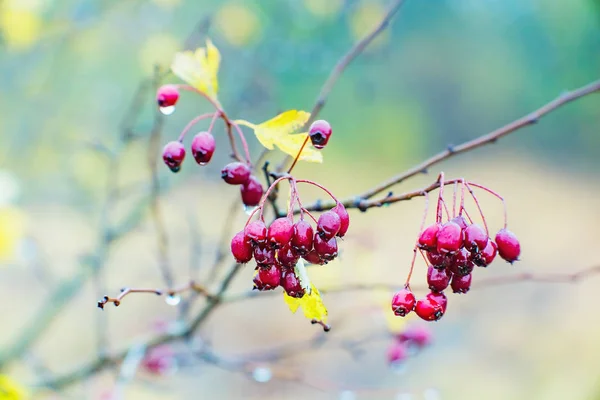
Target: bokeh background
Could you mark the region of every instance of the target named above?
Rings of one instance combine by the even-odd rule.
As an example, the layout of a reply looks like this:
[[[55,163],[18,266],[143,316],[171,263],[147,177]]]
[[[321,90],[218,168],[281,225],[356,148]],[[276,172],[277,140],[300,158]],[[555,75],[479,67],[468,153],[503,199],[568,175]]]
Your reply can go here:
[[[88,365],[102,351],[119,351],[175,325],[183,311],[149,295],[130,296],[119,308],[96,309],[101,294],[116,294],[121,286],[162,287],[155,228],[148,214],[150,132],[156,119],[152,79],[155,69],[166,71],[175,52],[201,45],[207,33],[222,52],[220,99],[230,115],[257,122],[290,108],[309,110],[335,61],[381,19],[388,3],[376,0],[4,0],[0,1],[0,359],[19,353],[2,366],[2,385],[27,387]],[[536,274],[570,272],[600,264],[597,239],[600,216],[600,96],[592,95],[567,106],[491,146],[457,157],[401,185],[396,192],[412,190],[432,182],[439,171],[485,184],[508,199],[509,226],[522,239],[522,261],[512,266],[497,260],[488,270],[476,270],[472,292],[465,296],[450,295],[447,316],[430,326],[435,342],[398,368],[389,367],[385,353],[392,340],[388,334],[404,328],[388,311],[390,295],[386,290],[324,294],[334,328],[319,348],[297,350],[283,360],[258,362],[255,376],[231,372],[186,355],[186,347],[172,347],[183,354],[175,373],[155,374],[141,368],[134,379],[118,387],[126,399],[264,398],[374,399],[600,399],[598,280],[592,276],[573,284],[522,283],[477,289],[477,280],[528,271]],[[297,174],[320,182],[345,199],[447,147],[481,135],[534,110],[565,91],[600,78],[600,3],[595,0],[409,0],[391,25],[346,71],[333,91],[321,116],[329,120],[335,130],[322,165],[300,165]],[[235,190],[219,183],[219,170],[228,158],[225,150],[203,169],[188,160],[176,176],[159,163],[160,201],[169,240],[168,256],[177,284],[193,278],[208,283]],[[324,289],[357,283],[404,283],[422,213],[423,200],[413,201],[355,214],[339,261],[309,271],[316,285]],[[197,333],[196,340],[209,342],[220,355],[232,358],[308,341],[320,332],[300,315],[291,315],[279,296],[264,296],[222,306]],[[119,370],[109,369],[66,388],[31,392],[35,398],[109,399]],[[185,93],[175,114],[165,119],[160,144],[176,137],[190,118],[209,109],[203,100]],[[502,226],[499,202],[483,197],[482,202],[493,230]],[[251,288],[251,267],[237,276],[230,293],[242,293]],[[106,227],[121,229],[127,233],[107,246]],[[419,263],[415,280],[423,283],[426,268]],[[246,216],[238,209],[233,226],[240,227]],[[251,138],[252,154],[260,152],[260,145]],[[226,148],[226,138],[221,134],[216,145]],[[304,203],[314,199],[314,192],[306,191]],[[268,158],[276,164],[282,155],[274,153]],[[18,344],[36,338],[25,350]],[[123,134],[134,137],[125,146]],[[303,374],[301,383],[289,378]],[[161,74],[164,82],[177,80]],[[142,219],[132,227],[129,219]]]

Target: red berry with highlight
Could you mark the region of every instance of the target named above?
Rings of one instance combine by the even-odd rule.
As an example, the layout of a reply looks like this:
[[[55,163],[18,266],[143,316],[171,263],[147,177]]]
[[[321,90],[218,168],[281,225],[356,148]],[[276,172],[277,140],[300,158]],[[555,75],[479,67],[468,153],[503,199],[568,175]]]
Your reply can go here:
[[[460,275],[466,275],[471,273],[474,267],[474,264],[472,260],[472,254],[467,250],[463,247],[451,256],[451,260],[448,267],[452,273]]]
[[[292,248],[290,244],[286,244],[281,247],[277,252],[277,258],[280,264],[284,267],[289,268],[293,268],[298,262],[300,257],[298,253]]]
[[[264,223],[260,220],[256,220],[249,223],[244,229],[245,239],[248,242],[253,246],[257,246],[257,245],[266,243],[267,235],[267,229]]]
[[[280,283],[283,288],[288,296],[296,298],[302,298],[305,293],[305,289],[301,285],[300,281],[296,275],[293,271],[287,270],[289,271],[284,271],[281,275],[281,279]]]
[[[426,295],[426,299],[427,298],[437,303],[441,306],[443,313],[447,312],[446,311],[447,305],[447,299],[446,295],[442,292],[431,292]]]
[[[239,231],[233,238],[231,242],[231,251],[235,259],[239,263],[245,263],[249,262],[252,258],[253,254],[253,250],[251,245],[246,239],[244,231]]]
[[[259,205],[263,195],[264,189],[260,181],[256,177],[251,175],[246,183],[242,184],[240,190],[243,204],[248,207],[253,207]]]
[[[310,223],[302,219],[294,223],[294,232],[291,240],[291,244],[294,249],[301,255],[307,254],[311,251],[313,247],[314,233],[313,229]]]
[[[281,273],[280,269],[274,264],[273,264],[265,268],[259,268],[257,273],[253,281],[256,289],[261,291],[266,290],[271,290],[275,288],[280,285],[280,281]]]
[[[447,271],[447,269],[437,269],[432,266],[428,266],[427,279],[429,289],[436,292],[440,292],[446,289],[449,285],[452,274]]]
[[[438,253],[442,253],[456,252],[463,244],[463,232],[460,226],[456,222],[449,221],[443,225],[440,229],[437,234],[437,249]]]
[[[460,215],[450,220],[453,222],[457,224],[461,227],[462,230],[465,230],[469,225],[466,219],[461,215]]]
[[[276,264],[275,250],[274,250],[263,244],[258,246],[254,247],[253,255],[255,260],[259,267],[264,267]]]
[[[157,89],[156,99],[158,106],[162,108],[175,106],[178,100],[179,96],[179,90],[175,85],[171,85],[167,84],[162,86]]]
[[[426,321],[436,321],[442,318],[444,314],[445,310],[445,306],[443,306],[430,294],[424,298],[417,301],[415,308],[415,313],[422,319]],[[441,295],[445,297],[442,293]]]
[[[320,235],[316,234],[314,238],[314,249],[321,259],[325,261],[331,261],[337,257],[338,253],[338,245],[335,236],[328,240],[323,239]]]
[[[477,252],[483,249],[487,244],[488,240],[488,236],[486,232],[480,225],[476,224],[470,224],[464,231],[464,244],[465,248],[471,252]]]
[[[311,264],[319,265],[323,265],[327,263],[327,261],[322,259],[321,258],[319,254],[313,248],[313,250],[306,254],[302,255],[302,258]]]
[[[312,144],[316,149],[320,149],[324,148],[327,144],[330,138],[332,131],[330,124],[324,120],[317,120],[312,123],[309,129],[309,136]]]
[[[480,252],[473,256],[473,260],[475,264],[481,267],[486,267],[493,262],[497,253],[497,245],[493,240],[489,239],[486,245]]]
[[[341,225],[339,230],[337,234],[338,237],[344,237],[348,230],[350,222],[349,214],[343,204],[338,202],[331,210],[337,214],[340,218]]]
[[[317,225],[317,232],[319,236],[323,239],[327,241],[336,236],[341,228],[341,220],[338,214],[332,211],[328,211],[320,215]]]
[[[194,158],[199,165],[206,165],[211,159],[214,153],[215,149],[215,140],[212,134],[208,132],[201,132],[196,134],[192,140],[191,147],[192,153]]]
[[[427,254],[427,258],[430,263],[434,268],[443,269],[447,267],[449,265],[451,258],[444,254],[437,253],[437,251],[433,250],[431,251],[427,251],[426,256]]]
[[[245,184],[248,180],[251,174],[250,168],[247,164],[239,162],[233,162],[226,165],[221,171],[221,178],[227,183],[233,185],[240,185]]]
[[[459,275],[454,275],[452,279],[451,286],[454,293],[467,293],[470,289],[472,278],[471,274],[461,276]]]
[[[294,233],[294,228],[292,220],[286,217],[282,217],[274,220],[271,224],[268,229],[267,238],[269,245],[275,248],[279,248],[284,245],[288,244],[291,240]]]
[[[177,141],[172,141],[167,143],[163,149],[163,153],[162,155],[164,163],[169,167],[172,172],[178,172],[185,157],[186,153],[185,148],[181,142]]]
[[[498,254],[505,260],[510,263],[517,261],[520,254],[520,244],[516,236],[509,230],[504,228],[499,231],[496,235],[495,240],[497,246]]]
[[[404,317],[409,313],[415,308],[416,300],[414,295],[410,289],[404,288],[394,294],[392,299],[391,306],[392,310],[396,316],[400,316]]]
[[[432,250],[436,249],[437,243],[437,235],[440,229],[441,225],[442,224],[436,223],[427,227],[420,235],[418,240],[418,244],[421,249],[428,250]]]

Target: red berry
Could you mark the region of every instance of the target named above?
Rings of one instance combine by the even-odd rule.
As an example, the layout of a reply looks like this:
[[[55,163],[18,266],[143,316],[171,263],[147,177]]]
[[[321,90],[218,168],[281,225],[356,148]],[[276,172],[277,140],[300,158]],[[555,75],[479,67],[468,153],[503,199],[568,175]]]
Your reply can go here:
[[[416,300],[414,294],[407,288],[403,288],[394,294],[391,305],[392,310],[396,316],[400,316],[404,317],[409,313],[415,308]]]
[[[322,259],[321,259],[320,255],[315,251],[317,250],[313,250],[303,255],[302,258],[311,264],[319,265],[323,265],[327,263],[327,261]]]
[[[319,234],[316,234],[314,238],[314,249],[321,259],[325,261],[331,261],[336,258],[338,254],[338,250],[337,239],[334,237],[328,240],[323,239]]]
[[[267,238],[269,245],[275,248],[279,248],[284,245],[289,243],[291,241],[294,231],[293,221],[286,217],[282,217],[274,220],[271,224],[268,229]]]
[[[455,274],[452,279],[451,287],[454,293],[467,293],[470,288],[472,279],[472,275],[470,274],[465,275],[461,276]]]
[[[240,185],[245,184],[248,180],[251,174],[251,169],[247,164],[239,162],[233,162],[226,165],[221,171],[221,178],[227,183],[233,185]]]
[[[437,243],[437,235],[440,229],[441,225],[442,224],[436,223],[429,226],[420,234],[418,241],[419,247],[422,249],[431,251],[436,249]]]
[[[241,184],[241,195],[244,206],[253,207],[259,205],[263,195],[264,191],[263,187],[259,180],[254,176],[251,175],[245,184]]]
[[[420,325],[409,327],[399,334],[397,335],[397,339],[402,342],[407,342],[418,347],[424,347],[430,344],[432,340],[432,336],[431,331],[424,326]]]
[[[429,265],[427,275],[427,281],[430,289],[436,292],[440,292],[447,288],[450,282],[452,274],[447,271],[447,269],[437,269]]]
[[[512,232],[505,228],[499,231],[496,235],[495,240],[497,246],[498,254],[505,260],[510,263],[517,261],[520,254],[520,244],[516,236]]]
[[[496,255],[497,251],[497,247],[496,243],[492,240],[488,239],[487,245],[478,253],[474,255],[473,260],[475,264],[481,267],[485,267],[492,263]]]
[[[301,285],[300,281],[294,272],[295,271],[287,270],[282,273],[281,277],[281,281],[280,283],[283,288],[288,296],[296,298],[300,298],[304,296],[305,290]]]
[[[437,249],[438,253],[444,253],[455,252],[462,246],[463,242],[463,232],[460,226],[454,222],[450,221],[441,226],[441,227],[437,234]]]
[[[460,226],[462,230],[465,230],[469,225],[466,219],[461,214],[450,221],[454,222]]]
[[[277,258],[279,262],[283,267],[292,268],[296,265],[300,257],[298,253],[292,248],[290,244],[286,244],[281,247],[277,252]]]
[[[320,237],[325,240],[329,240],[337,235],[341,227],[341,220],[339,216],[336,212],[328,211],[320,215],[317,225],[317,232]]]
[[[215,150],[215,140],[212,134],[208,132],[200,132],[194,136],[191,145],[192,154],[196,161],[200,165],[206,165],[211,159]]]
[[[487,245],[488,240],[488,236],[486,232],[480,225],[476,224],[470,224],[464,231],[464,245],[466,249],[472,252],[477,252],[482,249]]]
[[[309,136],[311,140],[312,144],[316,149],[320,149],[324,148],[327,144],[332,133],[332,130],[330,125],[327,121],[323,120],[317,120],[312,123],[309,129]]]
[[[145,355],[141,363],[144,369],[153,374],[164,375],[174,371],[177,365],[177,361],[175,357],[175,353],[170,345],[160,345],[149,350]]]
[[[244,231],[239,231],[233,238],[231,242],[231,251],[235,259],[239,263],[245,263],[249,262],[252,258],[253,254],[253,250],[251,245],[246,239]]]
[[[164,163],[169,167],[172,172],[178,172],[185,157],[186,153],[185,148],[181,142],[177,141],[172,141],[167,143],[163,149],[163,153],[162,155]]]
[[[348,212],[343,204],[338,202],[331,210],[337,214],[340,218],[341,224],[340,228],[337,234],[338,237],[344,237],[349,227],[350,222],[350,218]]]
[[[280,269],[274,264],[264,268],[259,268],[257,273],[253,280],[255,288],[261,291],[267,290],[271,290],[275,288],[280,285],[280,281],[281,273]]]
[[[387,352],[388,363],[392,364],[396,364],[402,362],[407,359],[409,354],[406,344],[396,342],[391,345]]]
[[[179,97],[179,93],[178,89],[175,85],[171,85],[167,84],[162,86],[157,89],[156,99],[158,106],[162,108],[175,106],[177,102]]]
[[[449,268],[452,273],[460,275],[466,275],[471,273],[474,267],[474,264],[472,260],[472,256],[470,252],[463,247],[451,256],[451,260],[449,264]]]
[[[312,250],[313,246],[314,232],[312,227],[310,223],[302,219],[294,223],[294,233],[291,240],[291,245],[300,255],[304,255],[308,253]]]
[[[443,269],[447,267],[450,262],[451,258],[446,255],[438,253],[434,250],[426,252],[427,258],[429,262],[434,268]]]
[[[434,293],[430,293],[424,298],[417,301],[415,308],[415,312],[418,316],[424,320],[429,321],[436,321],[440,319],[444,315],[445,309],[445,305],[440,304],[437,300],[435,296],[430,296]],[[439,294],[445,297],[443,293]],[[440,296],[440,302],[442,299]]]
[[[275,250],[274,250],[263,244],[258,246],[254,247],[254,253],[253,251],[254,258],[259,267],[264,267],[274,265],[276,262],[275,254]]]
[[[447,312],[446,311],[447,305],[447,299],[446,295],[442,292],[431,292],[426,295],[427,299],[428,298],[433,301],[434,301],[439,304],[442,308],[443,313]]]
[[[266,242],[267,234],[267,229],[264,223],[260,220],[256,220],[249,223],[244,229],[245,239],[248,242],[253,246],[260,244],[264,244]]]

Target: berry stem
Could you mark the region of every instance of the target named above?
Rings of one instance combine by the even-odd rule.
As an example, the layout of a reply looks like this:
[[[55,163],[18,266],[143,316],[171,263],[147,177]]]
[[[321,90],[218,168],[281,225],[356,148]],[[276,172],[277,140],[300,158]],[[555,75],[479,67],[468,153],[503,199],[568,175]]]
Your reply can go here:
[[[454,183],[453,193],[452,212],[452,218],[455,218],[456,216],[456,209],[457,191],[457,182]]]
[[[300,157],[302,152],[309,140],[309,136],[308,133],[303,143],[293,161],[287,172],[289,174],[290,174]]]
[[[436,222],[441,223],[442,219],[442,209],[441,205],[443,201],[444,182],[444,172],[441,172],[438,178],[439,186],[438,200],[437,204],[436,217]]]
[[[483,212],[479,202],[477,198],[469,184],[465,182],[465,184],[478,209],[483,221],[484,227],[489,238],[489,232],[486,220]]]
[[[178,141],[181,142],[184,140],[185,136],[187,133],[194,125],[203,120],[211,117],[213,118],[213,122],[211,122],[211,128],[213,124],[215,119],[217,118],[218,112],[215,113],[208,113],[200,115],[191,120],[184,128],[180,134]],[[211,130],[209,127],[209,131]]]
[[[426,192],[422,192],[422,194],[425,198],[425,206],[423,215],[419,231],[419,235],[424,229],[426,221],[429,208],[429,194]],[[410,281],[413,272],[416,259],[416,254],[418,247],[418,238],[413,251],[413,255],[411,263],[410,268],[405,284],[405,288],[410,288]]]
[[[215,122],[216,124],[217,117],[218,119],[221,115],[221,113],[222,112],[218,111],[216,112],[215,112],[208,129],[209,134],[210,132],[211,134],[214,127]]]
[[[241,129],[238,124],[233,121],[230,121],[230,123],[236,130],[240,138],[241,143],[242,141],[242,145],[246,157],[247,163],[251,165],[251,159],[248,145],[244,135]]]
[[[506,230],[507,226],[507,207],[505,199],[500,195],[494,191],[486,187],[472,182],[468,182],[468,185],[475,187],[476,187],[485,191],[499,199],[502,203],[503,204],[504,220],[504,227]]]
[[[269,196],[271,192],[278,184],[280,182],[284,180],[293,180],[292,176],[286,175],[281,177],[280,177],[273,182],[269,187],[263,196],[261,200],[257,209],[260,209],[260,219],[264,221],[263,213],[264,209],[264,205]]]
[[[328,194],[336,203],[336,204],[339,202],[337,198],[327,189],[323,186],[313,181],[302,179],[298,180],[295,181],[298,183],[304,183],[312,185],[319,188]]]
[[[466,212],[464,205],[465,197],[464,188],[465,190],[465,181],[463,177],[461,180],[460,178],[461,188],[461,199],[459,211],[459,216],[463,214],[462,213],[464,210]]]

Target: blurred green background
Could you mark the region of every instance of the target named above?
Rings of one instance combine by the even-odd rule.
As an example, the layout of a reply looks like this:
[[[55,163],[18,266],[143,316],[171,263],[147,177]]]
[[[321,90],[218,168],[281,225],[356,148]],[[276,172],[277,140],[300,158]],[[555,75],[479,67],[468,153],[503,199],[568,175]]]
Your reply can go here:
[[[0,349],[10,348],[59,284],[81,272],[81,257],[97,249],[101,224],[116,223],[148,191],[148,139],[156,114],[153,89],[146,92],[139,118],[130,118],[129,106],[141,82],[152,77],[155,66],[166,72],[175,52],[203,45],[204,29],[222,53],[219,100],[231,116],[259,123],[288,108],[310,110],[325,79],[339,58],[383,17],[388,2],[376,0],[1,0],[0,5],[0,302],[1,317]],[[447,147],[475,137],[529,113],[564,92],[600,78],[600,3],[595,0],[407,0],[392,25],[349,67],[335,87],[321,116],[330,121],[335,132],[322,165],[301,164],[296,173],[326,185],[342,198],[351,196]],[[385,360],[386,339],[367,343],[362,360],[353,363],[346,352],[324,348],[290,358],[283,363],[330,382],[324,390],[276,379],[265,384],[214,367],[193,364],[168,377],[144,376],[127,386],[127,399],[242,398],[447,399],[600,399],[599,337],[600,319],[596,310],[598,280],[592,277],[577,285],[519,284],[473,291],[466,296],[451,296],[448,316],[432,327],[436,344],[410,360],[401,375],[388,369]],[[443,169],[449,177],[464,176],[500,192],[508,200],[510,227],[522,239],[523,261],[512,267],[499,262],[477,276],[504,276],[523,270],[539,273],[554,271],[570,272],[600,263],[597,241],[600,186],[600,96],[592,95],[560,109],[537,123],[488,147],[451,160],[397,189],[398,193],[427,185]],[[113,295],[124,285],[162,287],[152,222],[148,219],[109,250],[100,280],[88,284],[55,316],[33,348],[3,372],[25,385],[39,381],[41,376],[73,370],[95,356],[99,327],[108,329],[109,349],[120,349],[149,333],[154,320],[174,321],[178,313],[159,299],[132,296],[120,309],[109,308],[99,317],[94,305],[103,289]],[[207,166],[199,169],[190,158],[177,176],[159,164],[160,178],[166,192],[161,199],[170,241],[169,254],[177,283],[189,280],[189,265],[199,265],[199,277],[206,277],[228,209],[222,205],[237,197],[237,191],[219,184],[219,170],[228,158],[224,150]],[[355,282],[404,282],[424,203],[414,201],[353,215],[353,226],[342,246],[342,259],[314,272],[316,286],[326,287]],[[201,334],[226,354],[253,351],[278,343],[311,337],[316,330],[300,316],[292,316],[277,296],[218,310]],[[389,293],[350,293],[325,296],[333,322],[340,325],[332,341],[385,331]],[[174,115],[165,119],[161,144],[175,138],[191,118],[210,109],[203,100],[184,92]],[[108,373],[64,392],[43,394],[44,398],[100,399],[114,385],[114,376]],[[482,201],[496,230],[501,225],[501,208],[492,198]],[[127,193],[106,210],[107,182],[113,181]],[[250,268],[237,278],[233,292],[249,289]],[[125,149],[119,143],[126,126],[138,137]],[[118,172],[108,170],[108,153],[122,156]],[[196,255],[192,251],[192,231],[202,244]],[[253,155],[261,151],[258,142],[250,139]],[[225,135],[217,137],[217,146],[226,147]],[[162,82],[177,82],[170,74]],[[240,212],[236,227],[245,222]]]

